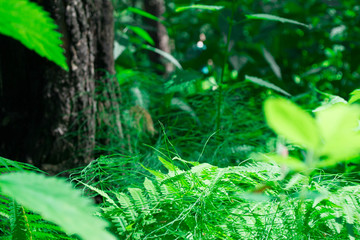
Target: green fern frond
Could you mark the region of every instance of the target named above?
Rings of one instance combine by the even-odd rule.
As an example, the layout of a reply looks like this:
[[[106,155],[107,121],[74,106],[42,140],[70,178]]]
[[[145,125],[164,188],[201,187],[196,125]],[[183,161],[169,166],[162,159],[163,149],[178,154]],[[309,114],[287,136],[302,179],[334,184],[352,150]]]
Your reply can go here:
[[[77,234],[82,237],[88,239],[116,239],[105,230],[107,223],[103,220],[92,215],[97,209],[91,204],[90,200],[81,196],[80,192],[74,189],[73,186],[67,183],[63,179],[52,177],[47,177],[39,174],[28,172],[17,172],[13,173],[4,174],[0,176],[0,188],[2,193],[14,199],[20,204],[41,214],[44,218],[57,224],[63,228],[69,234]]]
[[[108,202],[113,206],[118,207],[111,197],[105,192],[104,191],[100,189],[84,183],[80,182],[82,184],[88,188],[95,192],[101,196]]]
[[[128,190],[134,201],[135,205],[135,207],[142,211],[143,213],[148,214],[150,209],[148,200],[147,200],[143,194],[141,189],[137,188],[129,188]]]
[[[135,210],[133,205],[130,199],[126,194],[122,193],[117,193],[115,194],[121,207],[123,210],[126,217],[131,221],[135,221],[138,215],[138,214]]]
[[[18,0],[14,1],[4,0],[0,0],[0,33],[18,40],[29,49],[33,50],[41,56],[46,58],[54,62],[65,70],[68,70],[68,68],[65,57],[63,53],[65,51],[59,46],[63,43],[60,39],[61,35],[56,30],[57,27],[53,20],[49,17],[49,13],[45,11],[38,5],[27,0]]]
[[[149,197],[151,201],[151,202],[156,203],[160,201],[160,197],[161,197],[153,182],[151,181],[146,177],[144,182],[144,186],[147,191]]]
[[[27,217],[26,216],[24,208],[13,201],[13,203],[11,209],[11,216],[12,214],[11,221],[11,230],[12,238],[15,239],[21,239],[25,240],[32,239],[32,235]]]
[[[123,233],[121,232],[126,232],[128,224],[124,216],[113,216],[111,219],[112,222],[117,229],[118,232]]]

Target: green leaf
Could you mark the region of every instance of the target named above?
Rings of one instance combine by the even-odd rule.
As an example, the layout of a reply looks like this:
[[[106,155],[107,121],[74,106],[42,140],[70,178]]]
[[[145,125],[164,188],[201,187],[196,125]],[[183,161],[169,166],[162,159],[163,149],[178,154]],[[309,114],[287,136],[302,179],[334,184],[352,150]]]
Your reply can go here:
[[[118,200],[118,201],[123,209],[126,216],[126,217],[132,221],[135,221],[138,215],[134,208],[134,207],[129,198],[126,194],[122,193],[115,193],[115,195]]]
[[[224,6],[218,6],[206,5],[196,4],[194,5],[185,6],[177,7],[175,10],[175,12],[179,12],[191,9],[195,9],[208,10],[215,11],[220,10],[224,8]]]
[[[146,41],[152,45],[155,45],[155,43],[153,39],[151,37],[146,31],[139,27],[135,26],[126,26],[136,34]]]
[[[97,240],[101,239],[112,240],[117,239],[106,231],[107,223],[103,220],[93,215],[96,210],[90,200],[81,196],[81,192],[74,189],[72,185],[59,178],[51,177],[47,177],[43,175],[30,172],[18,172],[14,173],[4,174],[0,176],[0,188],[2,193],[12,198],[20,204],[31,210],[40,214],[47,220],[54,222],[64,229],[69,234],[77,234],[82,238],[88,240]]]
[[[160,198],[160,195],[157,190],[155,186],[151,180],[150,180],[146,177],[145,176],[144,186],[147,191],[149,195],[149,197],[152,202],[157,202],[155,203],[159,202]]]
[[[306,112],[288,100],[281,98],[270,98],[265,101],[264,107],[266,119],[269,126],[279,135],[284,137],[289,140],[306,148],[314,149],[314,150],[318,148],[320,144],[320,137],[318,128],[315,121],[310,114]]]
[[[52,61],[64,69],[68,70],[66,59],[63,53],[64,51],[60,46],[63,42],[60,40],[61,34],[56,31],[57,27],[53,20],[49,17],[49,13],[45,11],[38,5],[27,0],[18,0],[14,1],[4,0],[0,0],[0,34],[3,34],[18,40],[29,49],[33,50],[41,56],[46,58]]]
[[[18,205],[15,201],[13,201],[11,209],[11,213],[12,217],[11,225],[12,239],[18,239],[25,240],[32,239],[32,235],[30,230],[29,227],[29,223],[25,214],[25,211],[23,207]]]
[[[349,100],[350,105],[351,104],[356,102],[360,100],[360,89],[358,89],[354,90],[354,91],[350,93],[351,97]]]
[[[352,157],[360,153],[360,132],[355,130],[359,125],[360,107],[356,105],[346,105],[338,104],[321,111],[316,112],[316,119],[321,132],[323,138],[324,144],[321,150],[321,154],[330,158],[335,159],[341,160],[345,160],[350,157]]]
[[[142,45],[143,48],[154,52],[162,56],[166,59],[170,61],[172,63],[177,67],[180,69],[182,69],[182,67],[180,63],[170,54],[157,48],[152,47],[147,45]]]
[[[276,62],[274,58],[268,50],[264,47],[263,46],[262,50],[265,60],[268,62],[271,68],[278,79],[282,79],[282,77],[281,70],[279,66]]]
[[[250,81],[261,86],[263,86],[265,87],[281,93],[287,96],[291,96],[291,94],[290,94],[284,90],[277,86],[271,83],[265,81],[259,78],[246,75],[245,76],[245,80]]]
[[[283,23],[288,23],[303,26],[309,28],[310,28],[310,25],[305,24],[300,22],[285,18],[279,17],[274,15],[266,14],[248,14],[250,15],[246,15],[245,14],[246,18],[251,19],[265,20],[276,21]]]
[[[134,201],[136,207],[140,210],[145,213],[148,213],[150,208],[147,200],[143,194],[141,189],[137,188],[128,188],[128,190]]]
[[[158,22],[162,21],[157,17],[149,13],[137,8],[130,7],[129,6],[126,10],[142,16],[150,19],[156,21],[160,21]]]

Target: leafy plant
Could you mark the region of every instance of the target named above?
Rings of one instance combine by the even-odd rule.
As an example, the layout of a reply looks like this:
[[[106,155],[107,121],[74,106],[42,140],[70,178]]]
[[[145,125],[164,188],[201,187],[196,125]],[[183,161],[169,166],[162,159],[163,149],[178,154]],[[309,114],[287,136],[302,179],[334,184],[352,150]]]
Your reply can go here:
[[[116,187],[109,190],[103,190],[84,183],[87,188],[103,197],[102,216],[112,222],[112,229],[120,238],[133,239],[263,239],[278,239],[290,235],[297,239],[309,238],[314,239],[321,239],[328,237],[348,238],[353,239],[359,236],[360,196],[356,188],[357,184],[338,177],[317,175],[312,177],[309,183],[306,175],[301,174],[286,174],[283,168],[275,164],[261,162],[255,163],[246,163],[242,166],[220,168],[206,163],[189,162],[176,157],[169,161],[159,157],[159,159],[166,168],[167,173],[145,168],[156,178],[152,180],[146,177],[141,188],[129,188],[127,192],[116,191]],[[178,167],[179,164],[184,166],[187,170]],[[305,186],[306,194],[302,195]]]
[[[80,196],[80,192],[76,190],[62,179],[53,177],[47,177],[41,174],[27,171],[17,171],[17,172],[2,174],[0,177],[0,181],[1,203],[0,210],[1,216],[11,222],[11,230],[1,230],[7,233],[14,239],[44,239],[55,238],[54,235],[64,230],[68,235],[76,234],[83,239],[116,239],[105,230],[106,222],[95,216],[96,209],[90,202],[90,200]],[[59,225],[61,228],[43,220],[43,218]],[[29,209],[41,215],[34,214],[25,209]],[[63,234],[62,239],[71,239]],[[9,201],[9,197],[14,200]]]
[[[266,101],[264,106],[266,118],[269,125],[278,135],[282,136],[306,150],[305,161],[294,158],[267,155],[266,157],[282,163],[291,163],[298,170],[314,169],[320,167],[328,167],[355,157],[360,153],[360,133],[358,129],[359,125],[360,107],[355,105],[336,104],[322,110],[316,112],[316,118],[315,119],[308,113],[286,99],[280,98],[271,98]]]
[[[18,40],[29,49],[33,50],[40,55],[52,61],[67,71],[68,68],[65,57],[63,53],[64,51],[61,47],[62,42],[60,39],[61,35],[56,30],[57,27],[53,20],[49,16],[49,14],[36,4],[27,0],[19,0],[12,2],[5,0],[0,0],[0,33]]]

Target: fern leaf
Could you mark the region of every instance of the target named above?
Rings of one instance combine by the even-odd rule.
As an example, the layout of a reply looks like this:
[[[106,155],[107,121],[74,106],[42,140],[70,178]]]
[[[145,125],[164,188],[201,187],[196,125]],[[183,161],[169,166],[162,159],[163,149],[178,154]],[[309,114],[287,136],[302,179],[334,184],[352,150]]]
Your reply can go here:
[[[160,195],[157,190],[155,186],[152,181],[147,178],[145,178],[144,185],[144,186],[147,191],[149,195],[150,200],[153,202],[159,202],[160,200]]]
[[[68,70],[68,68],[65,57],[63,53],[65,51],[59,46],[63,43],[60,39],[61,35],[55,30],[57,27],[53,20],[49,17],[49,13],[45,11],[38,5],[27,0],[18,0],[14,1],[4,0],[0,0],[0,33],[18,40],[29,49],[33,50],[41,56],[46,58],[54,62],[65,70]]]
[[[113,206],[118,207],[116,204],[108,194],[100,189],[84,183],[83,182],[79,182],[84,185],[101,196],[108,202],[113,205]]]
[[[32,239],[31,234],[32,236],[30,229],[28,221],[26,217],[24,207],[20,206],[13,201],[11,212],[12,212],[11,217],[12,215],[11,222],[12,240],[25,240]]]
[[[144,165],[140,164],[143,168],[156,177],[157,180],[160,181],[166,178],[166,174],[161,173],[160,171],[156,171],[145,167]]]
[[[137,188],[129,188],[128,190],[130,194],[134,201],[136,207],[140,210],[145,213],[147,213],[149,212],[145,210],[149,210],[149,205],[147,200],[144,196],[141,189]]]
[[[127,195],[123,193],[117,193],[115,194],[118,200],[118,201],[123,209],[126,216],[126,217],[132,221],[135,221],[138,215],[134,208],[133,203],[132,205],[131,201]]]
[[[124,216],[113,216],[112,219],[113,224],[117,227],[118,232],[120,232],[121,233],[126,231],[127,230],[126,228],[128,225]]]
[[[44,175],[28,172],[19,172],[15,173],[4,174],[0,176],[0,186],[1,192],[17,201],[20,204],[32,210],[41,214],[44,218],[53,222],[59,225],[69,234],[77,234],[81,237],[88,240],[95,240],[102,239],[115,240],[115,237],[106,231],[105,228],[107,225],[105,221],[92,215],[92,213],[96,212],[96,208],[91,203],[89,199],[82,197],[80,191],[75,190],[70,184],[66,183],[63,179],[52,177],[45,177]]]
[[[164,166],[165,167],[171,172],[171,171],[176,172],[181,170],[172,163],[167,161],[163,158],[159,156],[158,158],[161,163],[162,161],[162,163]]]

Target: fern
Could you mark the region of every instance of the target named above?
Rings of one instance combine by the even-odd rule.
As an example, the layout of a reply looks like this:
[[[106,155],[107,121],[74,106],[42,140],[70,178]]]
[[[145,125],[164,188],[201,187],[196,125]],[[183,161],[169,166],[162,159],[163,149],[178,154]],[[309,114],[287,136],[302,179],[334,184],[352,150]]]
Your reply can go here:
[[[61,35],[55,30],[57,27],[52,19],[50,18],[48,13],[43,10],[40,6],[27,0],[15,0],[17,1],[0,0],[0,33],[18,40],[29,49],[33,50],[41,56],[46,58],[54,62],[65,70],[68,70],[68,68],[65,57],[63,53],[64,50],[59,46],[63,43],[60,39]]]
[[[62,229],[58,226],[50,222],[44,220],[41,216],[30,211],[19,205],[14,201],[9,200],[5,197],[1,197],[0,212],[0,233],[1,239],[19,239],[23,240],[28,239],[65,239],[63,240],[78,239],[71,237],[67,236]]]
[[[71,185],[67,184],[61,179],[53,178],[30,172],[18,172],[0,175],[0,184],[1,192],[9,197],[11,197],[24,206],[34,210],[39,213],[45,218],[59,225],[69,234],[77,234],[84,239],[114,239],[114,237],[104,230],[106,223],[102,220],[90,214],[96,211],[90,203],[88,199],[81,197],[79,192],[73,189]],[[13,228],[16,230],[13,234],[29,234],[28,230],[24,228],[26,222],[30,223],[30,220],[26,221],[25,214],[16,208],[13,215],[16,223]]]
[[[258,239],[283,239],[293,236],[300,239],[304,238],[319,239],[329,238],[346,239],[359,239],[360,228],[360,196],[356,189],[356,185],[351,186],[350,182],[346,182],[347,186],[342,186],[341,181],[322,176],[314,176],[310,184],[306,185],[305,176],[298,174],[290,174],[285,178],[282,169],[277,165],[261,162],[232,167],[220,168],[207,163],[199,164],[189,164],[190,168],[185,171],[174,165],[174,161],[161,160],[168,170],[167,174],[151,170],[149,172],[154,174],[155,179],[144,178],[143,188],[129,188],[128,193],[112,190],[107,196],[115,196],[114,205],[109,201],[104,202],[103,216],[112,221],[113,229],[121,238],[132,239]],[[308,192],[304,199],[299,197],[304,185]]]

